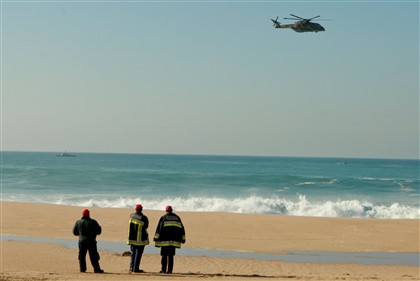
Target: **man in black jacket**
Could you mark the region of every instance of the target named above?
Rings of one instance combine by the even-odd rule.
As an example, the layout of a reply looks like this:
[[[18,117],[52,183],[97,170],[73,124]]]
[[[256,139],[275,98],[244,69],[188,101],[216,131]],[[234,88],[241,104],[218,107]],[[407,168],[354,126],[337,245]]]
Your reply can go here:
[[[96,220],[90,218],[89,210],[85,209],[82,213],[82,218],[76,222],[73,228],[73,233],[75,236],[79,236],[79,243],[78,241],[79,249],[79,257],[80,272],[86,272],[86,255],[89,251],[89,257],[95,273],[103,273],[104,271],[100,268],[99,261],[100,257],[97,248],[96,236],[101,234],[101,227]]]
[[[130,215],[129,225],[128,238],[127,244],[131,246],[132,256],[131,254],[130,271],[133,272],[144,272],[140,267],[140,263],[144,249],[145,245],[149,244],[148,234],[147,230],[149,223],[148,218],[142,212],[143,208],[141,204],[137,204],[135,208],[136,212]]]
[[[162,266],[161,273],[172,273],[176,248],[180,248],[182,244],[186,242],[185,234],[185,230],[181,220],[179,216],[174,213],[171,206],[167,206],[165,215],[161,217],[156,230],[155,237],[154,235],[155,246],[161,248],[161,257],[162,255],[161,264]]]

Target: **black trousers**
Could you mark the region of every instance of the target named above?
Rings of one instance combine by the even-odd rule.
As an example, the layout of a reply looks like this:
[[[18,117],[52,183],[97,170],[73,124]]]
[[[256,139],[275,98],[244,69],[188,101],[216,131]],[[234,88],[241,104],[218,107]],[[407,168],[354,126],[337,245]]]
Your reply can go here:
[[[161,261],[162,269],[162,273],[172,273],[173,269],[174,261],[174,257],[176,248],[172,246],[163,246],[165,247],[161,247],[161,254],[162,258]]]
[[[79,258],[78,256],[80,269],[81,272],[85,272],[87,268],[86,263],[86,255],[89,251],[89,255],[92,266],[95,272],[96,271],[100,270],[99,260],[100,258],[99,254],[97,250],[97,246],[96,241],[93,242],[79,241]]]
[[[145,246],[139,246],[131,245],[132,257],[131,255],[130,269],[131,271],[136,272],[140,270],[140,263]]]

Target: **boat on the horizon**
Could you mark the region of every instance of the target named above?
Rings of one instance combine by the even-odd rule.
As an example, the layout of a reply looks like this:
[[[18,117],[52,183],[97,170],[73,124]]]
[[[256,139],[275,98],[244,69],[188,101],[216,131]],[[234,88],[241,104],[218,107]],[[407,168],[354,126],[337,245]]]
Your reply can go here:
[[[65,152],[64,152],[60,154],[55,155],[58,157],[76,157],[76,155]]]

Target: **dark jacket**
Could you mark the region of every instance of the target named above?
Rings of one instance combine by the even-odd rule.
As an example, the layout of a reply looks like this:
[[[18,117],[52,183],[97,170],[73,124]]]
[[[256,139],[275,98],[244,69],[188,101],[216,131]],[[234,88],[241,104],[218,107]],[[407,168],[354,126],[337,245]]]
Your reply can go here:
[[[137,212],[130,215],[128,234],[128,238],[127,245],[142,246],[147,245],[150,243],[148,238],[148,234],[147,230],[149,223],[147,216],[143,215],[141,211],[137,211]]]
[[[84,242],[96,242],[96,236],[101,234],[101,227],[97,222],[97,221],[87,216],[85,216],[76,222],[73,228],[73,233],[75,236],[79,236],[79,241]]]
[[[172,212],[168,212],[168,213],[161,217],[158,224],[154,238],[155,246],[158,247],[173,246],[179,248],[181,247],[181,243],[185,243],[186,239],[185,234],[185,230],[181,220],[179,216]]]

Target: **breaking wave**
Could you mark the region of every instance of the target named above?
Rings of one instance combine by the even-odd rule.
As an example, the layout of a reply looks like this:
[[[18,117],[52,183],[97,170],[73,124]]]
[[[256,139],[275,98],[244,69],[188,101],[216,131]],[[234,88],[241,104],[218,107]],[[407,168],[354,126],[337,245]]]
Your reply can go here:
[[[145,209],[154,210],[163,210],[166,205],[172,205],[176,211],[211,212],[225,212],[240,213],[263,214],[275,214],[297,216],[330,217],[361,218],[390,219],[420,219],[420,208],[417,206],[407,206],[400,203],[395,203],[388,205],[381,205],[368,202],[362,202],[358,200],[345,200],[327,201],[319,202],[308,200],[305,195],[298,195],[295,200],[277,197],[270,198],[266,198],[258,196],[251,196],[244,198],[238,198],[230,199],[218,197],[184,197],[147,199],[141,198],[98,198],[98,195],[92,197],[84,195],[79,197],[71,196],[62,196],[59,198],[54,198],[35,200],[28,200],[30,201],[50,203],[65,205],[92,207],[115,208],[131,208],[136,204],[141,202]],[[10,199],[7,201],[26,201],[21,198],[17,200]]]

